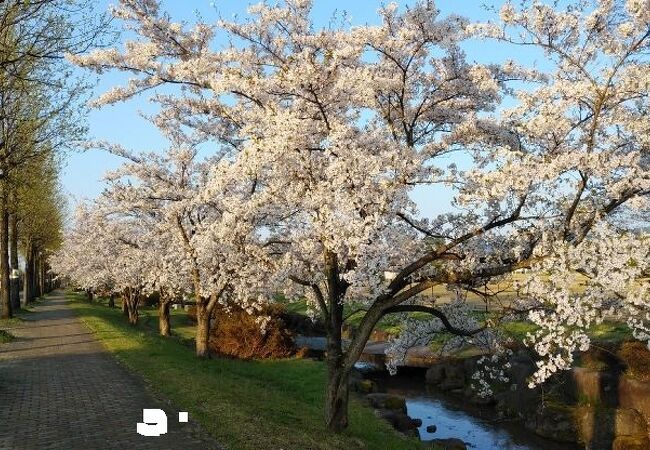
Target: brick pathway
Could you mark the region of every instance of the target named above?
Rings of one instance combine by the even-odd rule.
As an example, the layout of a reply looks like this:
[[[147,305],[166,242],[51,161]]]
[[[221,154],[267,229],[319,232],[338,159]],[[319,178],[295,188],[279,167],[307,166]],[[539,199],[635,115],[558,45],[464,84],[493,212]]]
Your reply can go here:
[[[217,443],[190,419],[189,423],[178,423],[178,410],[154,397],[146,387],[142,379],[126,370],[108,353],[66,305],[63,293],[56,293],[25,317],[26,321],[9,329],[18,339],[10,343],[0,345],[0,449],[30,450],[35,449],[121,449],[219,449]],[[168,418],[168,433],[159,437],[144,437],[136,433],[136,424],[142,421],[142,408],[158,408],[166,411]]]

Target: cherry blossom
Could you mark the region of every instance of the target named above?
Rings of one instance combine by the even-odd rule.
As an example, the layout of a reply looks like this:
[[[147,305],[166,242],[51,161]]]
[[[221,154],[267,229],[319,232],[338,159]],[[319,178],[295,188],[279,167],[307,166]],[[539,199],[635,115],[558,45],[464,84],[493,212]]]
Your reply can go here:
[[[130,81],[98,97],[96,105],[111,104],[148,92],[161,109],[152,119],[173,146],[162,154],[133,155],[108,143],[102,146],[131,160],[115,174],[105,201],[123,215],[155,216],[153,247],[177,260],[153,284],[194,291],[201,314],[200,336],[207,332],[211,306],[228,297],[251,308],[280,294],[291,300],[306,300],[314,315],[320,315],[327,328],[327,425],[338,432],[347,425],[348,378],[374,327],[385,315],[418,311],[430,314],[433,320],[414,322],[395,342],[389,353],[397,362],[407,347],[443,331],[499,352],[499,321],[523,315],[539,327],[528,339],[541,358],[532,385],[570,367],[574,352],[589,347],[588,328],[610,314],[627,321],[640,339],[649,337],[647,270],[648,255],[638,245],[637,223],[624,219],[623,211],[647,211],[650,188],[648,96],[648,9],[645,1],[581,1],[564,8],[538,1],[503,5],[499,23],[473,24],[458,16],[442,17],[432,1],[422,1],[403,9],[392,3],[380,9],[378,25],[353,26],[344,21],[321,30],[310,21],[311,1],[297,0],[251,6],[248,18],[191,26],[174,23],[155,0],[122,0],[113,12],[138,37],[118,49],[105,49],[71,60],[94,71],[120,70],[130,74]],[[515,61],[487,65],[469,62],[461,47],[468,38],[538,49],[545,59],[544,67],[526,67]],[[481,323],[468,312],[467,295],[495,282],[511,283],[521,295],[513,304],[503,305],[503,317]],[[423,218],[410,195],[415,186],[445,184],[455,195],[445,214]],[[364,311],[358,330],[346,346],[343,341],[344,309]],[[441,285],[459,294],[450,306],[422,297],[424,290]],[[196,148],[209,145],[213,156],[199,162]],[[462,154],[471,167],[461,170],[449,161]],[[519,268],[530,271],[524,282],[511,276]],[[229,45],[213,45],[215,34],[224,33]],[[488,372],[488,380],[504,378],[498,368]]]

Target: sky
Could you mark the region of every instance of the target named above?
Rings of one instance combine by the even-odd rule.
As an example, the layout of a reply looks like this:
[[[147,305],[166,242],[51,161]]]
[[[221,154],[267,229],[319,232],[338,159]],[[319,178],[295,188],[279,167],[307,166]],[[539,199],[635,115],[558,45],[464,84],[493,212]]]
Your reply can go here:
[[[165,142],[154,126],[140,115],[156,111],[145,95],[124,103],[91,110],[88,116],[89,139],[110,141],[135,151],[155,151],[165,148]],[[119,158],[100,150],[70,151],[66,156],[66,161],[62,176],[62,183],[73,207],[79,201],[96,197],[103,189],[102,179],[106,171],[117,168],[122,162]],[[192,23],[197,13],[207,22],[216,21],[219,17],[230,18],[235,14],[241,17],[246,15],[246,6],[254,2],[238,0],[165,0],[162,5],[175,21],[185,21]],[[314,0],[313,18],[317,26],[326,26],[335,11],[346,11],[353,24],[373,24],[379,21],[376,11],[386,1],[376,0]],[[461,0],[437,0],[436,5],[444,15],[459,14],[477,22],[494,18],[494,13],[486,10],[484,4],[500,7],[501,1]],[[421,189],[412,194],[424,216],[429,216],[448,209],[452,193],[444,187]],[[498,62],[512,57],[511,50],[489,43],[475,41],[464,44],[468,59],[480,62]],[[125,81],[124,74],[108,73],[101,76],[95,89],[95,96]],[[106,10],[118,0],[98,0],[98,10]],[[518,54],[518,61],[523,57],[532,61],[533,55]],[[127,35],[123,35],[115,45],[119,47]],[[401,1],[399,5],[407,5],[413,1]]]

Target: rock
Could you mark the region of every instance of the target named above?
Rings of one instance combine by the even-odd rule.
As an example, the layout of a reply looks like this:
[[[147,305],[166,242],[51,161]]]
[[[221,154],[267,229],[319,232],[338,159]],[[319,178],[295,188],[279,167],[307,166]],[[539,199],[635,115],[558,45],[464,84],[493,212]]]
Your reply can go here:
[[[377,416],[389,422],[396,430],[404,433],[412,430],[416,430],[421,425],[421,421],[413,419],[403,412],[398,410],[386,409],[379,409],[374,412]]]
[[[426,432],[429,433],[435,433],[437,430],[437,426],[435,425],[430,425],[426,427]]]
[[[577,433],[574,416],[574,410],[562,405],[547,405],[542,409],[538,410],[536,415],[528,417],[525,424],[527,428],[532,429],[540,436],[559,441],[570,442],[575,442]]]
[[[628,436],[619,436],[612,442],[612,450],[647,450],[650,446],[650,439],[645,436],[640,437]]]
[[[470,357],[463,360],[463,364],[464,372],[467,374],[468,378],[472,378],[470,377],[477,371],[478,367],[478,360],[483,356],[477,356],[475,357]]]
[[[572,374],[576,393],[575,397],[591,404],[596,404],[614,407],[618,406],[619,402],[618,393],[618,376],[610,372],[606,372],[577,367],[573,369]]]
[[[467,445],[462,440],[455,438],[449,438],[445,439],[435,439],[427,443],[433,448],[444,450],[467,450]]]
[[[541,403],[541,388],[537,387],[533,389],[529,389],[527,379],[535,370],[535,365],[531,363],[513,362],[507,374],[510,381],[508,385],[504,386],[504,390],[494,395],[494,400],[498,403],[497,408],[507,416],[514,417],[528,417],[536,415],[538,407]]]
[[[643,416],[647,423],[650,423],[650,383],[636,380],[626,376],[621,376],[619,381],[618,390],[618,406],[622,408],[631,408],[637,411]]]
[[[585,443],[586,448],[597,450],[603,450],[612,448],[614,436],[614,417],[613,410],[609,409],[603,409],[586,406],[582,406],[576,412],[576,420],[578,428],[580,440]]]
[[[441,383],[446,377],[445,372],[445,368],[443,364],[438,364],[429,368],[426,372],[425,378],[427,384],[433,385],[437,385]]]
[[[525,350],[521,349],[522,350],[517,350],[510,358],[510,360],[511,364],[515,363],[530,364],[534,363],[534,361],[530,354]]]
[[[444,368],[445,374],[445,378],[443,382],[439,384],[439,388],[443,390],[450,391],[457,389],[461,389],[462,390],[465,386],[465,373],[464,368],[462,364],[449,364]]]
[[[536,368],[534,364],[530,362],[516,362],[511,364],[511,366],[507,373],[511,385],[517,386],[517,388],[522,387],[526,387],[528,383],[528,378],[535,372]]]
[[[616,436],[647,436],[647,426],[645,421],[639,412],[632,409],[627,408],[625,409],[617,409],[615,415],[615,422],[614,427]]]
[[[390,394],[382,393],[373,393],[366,396],[371,406],[376,409],[398,410],[404,413],[407,411],[405,398],[400,396]]]
[[[589,445],[589,447],[595,450],[612,448],[614,441],[622,436],[633,438],[647,438],[647,427],[645,421],[639,412],[631,409],[622,408],[620,409],[603,408],[602,406],[594,407],[585,407],[578,408],[576,413],[576,417],[579,429],[580,439]]]
[[[375,382],[371,380],[367,379],[364,379],[359,381],[354,385],[357,391],[363,393],[373,393],[377,392],[378,388]]]
[[[483,397],[479,395],[472,395],[469,399],[471,403],[480,406],[489,406],[494,404],[495,403],[495,399],[494,397],[490,395]]]

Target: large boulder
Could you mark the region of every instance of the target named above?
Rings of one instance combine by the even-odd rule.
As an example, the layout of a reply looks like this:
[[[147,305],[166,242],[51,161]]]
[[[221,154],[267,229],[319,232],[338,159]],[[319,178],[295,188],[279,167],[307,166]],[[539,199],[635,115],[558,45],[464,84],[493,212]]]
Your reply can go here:
[[[430,385],[437,385],[441,383],[446,378],[445,371],[445,366],[442,364],[437,364],[427,369],[425,377],[426,383]]]
[[[376,383],[372,380],[368,379],[363,379],[359,380],[356,380],[352,385],[353,390],[362,393],[366,394],[375,393],[378,391],[378,387]]]
[[[548,438],[553,440],[567,442],[575,442],[577,434],[574,416],[575,412],[572,408],[561,405],[552,404],[539,408],[535,414],[527,416],[525,423],[526,428],[530,429],[540,436]]]
[[[581,441],[585,442],[590,448],[595,450],[612,448],[617,438],[620,446],[627,442],[636,442],[647,438],[647,426],[645,421],[639,412],[628,408],[611,409],[600,406],[594,407],[580,407],[576,412],[576,417]],[[619,439],[622,437],[627,437],[635,439]]]
[[[614,417],[612,410],[606,409],[602,410],[598,410],[594,407],[585,406],[577,409],[576,414],[576,420],[578,428],[578,436],[580,440],[585,443],[586,448],[597,450],[611,449],[615,437],[614,426]]]
[[[405,415],[407,410],[406,405],[406,401],[404,397],[396,395],[384,393],[373,393],[366,396],[367,400],[374,409],[383,410],[397,410],[403,412]]]
[[[535,364],[529,360],[525,360],[523,356],[520,357],[512,360],[511,365],[507,372],[509,382],[503,386],[503,390],[495,394],[495,399],[497,402],[497,409],[501,412],[510,417],[529,418],[536,415],[540,404],[542,391],[540,387],[528,388],[528,379],[534,372],[536,368]]]
[[[650,439],[645,436],[641,437],[627,436],[619,436],[613,441],[612,446],[612,450],[646,450],[650,448]]]
[[[422,424],[422,421],[418,419],[413,419],[403,412],[399,410],[385,409],[379,409],[374,412],[378,417],[383,419],[390,423],[396,430],[403,433],[407,433],[413,430],[417,430]]]
[[[638,411],[627,408],[616,409],[615,416],[615,432],[616,436],[647,436],[647,425],[642,415]]]
[[[619,381],[618,388],[618,406],[624,408],[631,408],[638,411],[644,418],[646,422],[650,424],[650,382],[636,380],[630,377],[622,376]]]
[[[577,367],[572,370],[573,382],[576,393],[575,398],[590,404],[596,404],[611,407],[615,407],[619,404],[618,391],[618,387],[619,375],[611,372],[601,371],[590,369]]]
[[[461,361],[461,363],[451,363],[445,366],[445,378],[443,382],[438,385],[441,390],[449,391],[457,389],[464,389],[466,381],[466,376],[464,366]]]

